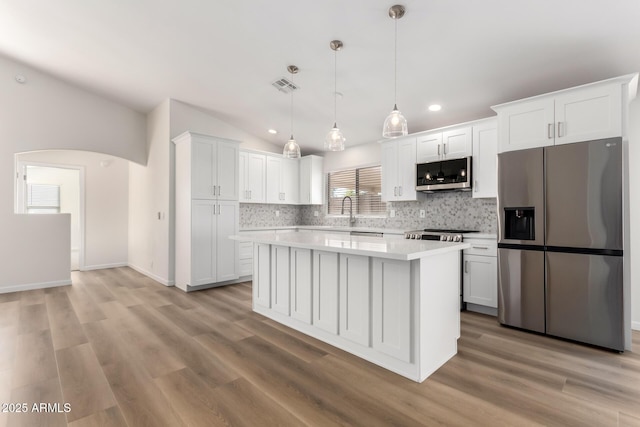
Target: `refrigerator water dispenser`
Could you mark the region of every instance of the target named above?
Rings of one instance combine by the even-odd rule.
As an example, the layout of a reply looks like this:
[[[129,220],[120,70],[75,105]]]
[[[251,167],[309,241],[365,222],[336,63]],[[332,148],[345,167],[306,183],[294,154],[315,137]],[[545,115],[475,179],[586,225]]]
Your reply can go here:
[[[512,240],[535,240],[535,207],[520,207],[518,208],[504,208],[505,222],[504,238]]]

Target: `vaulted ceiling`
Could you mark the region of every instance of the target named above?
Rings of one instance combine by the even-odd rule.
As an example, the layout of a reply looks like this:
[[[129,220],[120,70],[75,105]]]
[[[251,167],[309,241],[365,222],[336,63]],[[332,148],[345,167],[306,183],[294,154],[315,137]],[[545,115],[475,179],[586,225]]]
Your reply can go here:
[[[322,151],[324,138],[333,123],[334,52],[328,47],[331,39],[343,40],[344,48],[337,55],[338,124],[347,138],[347,146],[380,140],[383,121],[393,106],[394,48],[394,22],[387,14],[393,2],[377,0],[233,0],[228,2],[195,0],[74,1],[0,0],[0,53],[147,113],[167,97],[206,109],[222,119],[269,142],[283,145],[290,133],[290,96],[275,89],[270,83],[282,77],[290,78],[285,66],[295,63],[300,70],[293,80],[301,89],[294,94],[294,134],[304,153]],[[398,107],[408,119],[410,133],[492,115],[491,105],[634,72],[640,71],[640,2],[636,0],[405,0],[406,14],[398,23]],[[442,111],[433,114],[426,109],[432,103],[442,104]],[[269,127],[280,131],[275,137],[266,133]]]

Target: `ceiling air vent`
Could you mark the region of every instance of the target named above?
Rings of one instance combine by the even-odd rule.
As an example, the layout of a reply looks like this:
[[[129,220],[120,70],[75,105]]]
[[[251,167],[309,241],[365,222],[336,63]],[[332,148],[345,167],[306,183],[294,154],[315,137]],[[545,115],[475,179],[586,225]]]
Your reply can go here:
[[[290,93],[298,90],[300,87],[296,85],[291,81],[283,77],[273,82],[272,85],[273,86],[280,91],[286,93]]]

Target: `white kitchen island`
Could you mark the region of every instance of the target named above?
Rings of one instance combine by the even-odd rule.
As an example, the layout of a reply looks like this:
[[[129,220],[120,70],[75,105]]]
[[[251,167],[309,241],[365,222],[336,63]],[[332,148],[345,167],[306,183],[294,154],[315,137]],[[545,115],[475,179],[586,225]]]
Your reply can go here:
[[[355,236],[325,232],[303,233],[274,233],[251,233],[231,237],[236,240],[253,242],[253,309],[262,315],[420,383],[457,353],[457,340],[460,335],[460,295],[461,251],[469,247],[468,243],[452,243]]]

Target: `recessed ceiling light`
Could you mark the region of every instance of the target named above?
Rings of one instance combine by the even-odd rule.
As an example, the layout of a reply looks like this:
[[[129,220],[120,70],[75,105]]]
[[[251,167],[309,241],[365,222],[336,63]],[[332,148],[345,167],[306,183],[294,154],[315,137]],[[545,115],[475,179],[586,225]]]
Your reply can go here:
[[[433,104],[428,107],[428,110],[433,112],[440,111],[442,107],[438,104]]]
[[[278,133],[277,130],[273,129],[268,129],[268,133],[272,134],[274,135]]]

